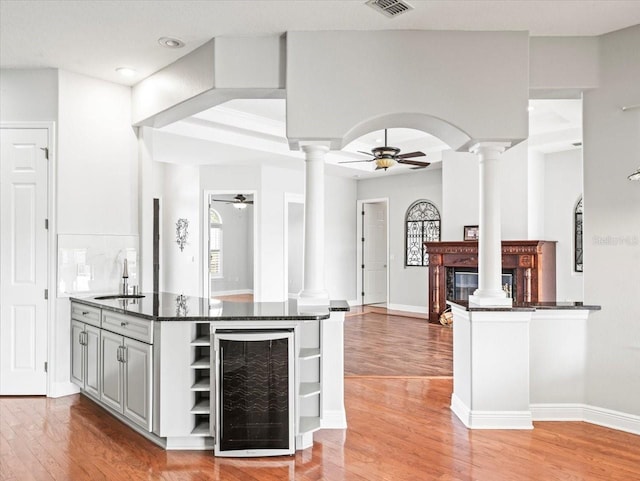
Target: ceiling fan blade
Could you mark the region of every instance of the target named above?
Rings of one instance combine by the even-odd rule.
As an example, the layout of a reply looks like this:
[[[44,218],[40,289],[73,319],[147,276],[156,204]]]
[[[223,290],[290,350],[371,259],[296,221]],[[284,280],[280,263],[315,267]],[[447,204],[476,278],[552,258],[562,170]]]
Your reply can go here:
[[[417,152],[412,152],[398,155],[397,154],[396,159],[403,159],[415,157],[419,157],[426,156],[426,154],[420,151],[415,151]]]
[[[211,199],[211,201],[216,202],[222,202],[231,204],[236,202],[226,199]]]
[[[254,204],[254,201],[245,201],[241,203],[248,204]]]
[[[358,160],[349,161],[345,161],[337,162],[340,164],[351,163],[366,162],[370,162],[374,160],[373,157],[372,159]]]
[[[406,164],[413,165],[421,167],[426,167],[430,165],[430,163],[428,162],[424,162],[406,159],[398,159],[397,162],[401,164]]]
[[[366,154],[364,155],[370,156],[373,154],[370,152],[360,151],[356,151],[359,153]]]

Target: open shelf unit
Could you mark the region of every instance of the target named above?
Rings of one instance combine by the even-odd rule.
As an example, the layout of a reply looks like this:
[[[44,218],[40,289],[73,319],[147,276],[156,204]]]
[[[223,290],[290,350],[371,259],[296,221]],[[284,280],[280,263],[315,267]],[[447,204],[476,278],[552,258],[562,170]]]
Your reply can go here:
[[[303,321],[298,324],[298,340],[297,359],[298,379],[297,406],[296,411],[298,436],[314,432],[320,428],[321,406],[321,335],[322,323],[317,321]]]
[[[192,436],[207,437],[212,437],[211,423],[212,419],[211,415],[211,383],[210,374],[211,370],[210,347],[210,326],[208,322],[194,323],[190,345],[191,355],[191,360],[190,369],[193,382],[191,387],[192,403],[192,407],[190,411],[193,422]]]

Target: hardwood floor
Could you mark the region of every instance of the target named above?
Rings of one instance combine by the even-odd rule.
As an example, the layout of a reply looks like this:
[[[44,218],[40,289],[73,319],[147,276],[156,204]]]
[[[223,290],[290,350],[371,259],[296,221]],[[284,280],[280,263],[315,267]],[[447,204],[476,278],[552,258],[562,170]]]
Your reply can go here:
[[[357,308],[345,318],[345,376],[440,376],[449,377],[453,375],[452,329],[441,325],[429,324],[425,318],[419,318],[396,312],[392,315],[384,308]]]
[[[345,380],[345,403],[349,428],[345,430],[323,430],[316,433],[314,446],[291,457],[239,459],[214,457],[210,451],[164,451],[113,418],[93,402],[80,395],[51,399],[40,397],[0,397],[0,481],[164,480],[169,481],[373,481],[635,481],[640,480],[640,436],[579,422],[536,422],[533,431],[484,430],[468,431],[449,409],[453,381],[449,378],[427,377],[432,362],[441,362],[440,377],[446,370],[446,346],[449,329],[396,313],[388,316],[384,311],[366,309],[349,315],[345,323],[345,358],[350,371],[377,372],[369,377],[347,376]],[[382,342],[385,335],[393,335],[397,341],[436,346],[443,359],[418,358]],[[416,378],[407,372],[416,364],[421,366]],[[405,373],[386,378],[381,369]],[[363,357],[368,342],[369,357]]]
[[[242,481],[363,481],[368,480],[507,481],[632,481],[640,479],[640,437],[585,423],[572,422],[536,423],[533,431],[468,431],[448,409],[452,380],[419,378],[397,379],[347,378],[344,384],[349,428],[345,430],[327,430],[316,433],[314,446],[291,457],[248,459],[214,458],[211,452],[164,451],[129,429],[86,398],[78,395],[56,399],[0,397],[0,480],[5,481],[55,480],[59,481],[132,480],[202,481],[207,480]]]

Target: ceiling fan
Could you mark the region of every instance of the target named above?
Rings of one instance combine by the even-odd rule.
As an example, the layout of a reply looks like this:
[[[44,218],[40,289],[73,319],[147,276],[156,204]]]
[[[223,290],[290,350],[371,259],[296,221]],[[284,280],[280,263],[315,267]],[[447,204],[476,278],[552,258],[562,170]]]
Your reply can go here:
[[[223,202],[227,204],[232,204],[235,208],[242,209],[246,208],[248,205],[252,205],[255,201],[249,200],[242,194],[238,194],[232,199],[211,199],[211,201],[216,202]]]
[[[370,162],[375,161],[376,165],[376,170],[385,170],[385,171],[396,163],[414,165],[413,169],[421,169],[430,165],[430,163],[415,160],[411,160],[412,158],[426,156],[426,154],[420,151],[400,154],[400,148],[392,147],[387,145],[387,129],[384,130],[385,138],[385,145],[381,147],[376,147],[372,149],[370,153],[362,151],[357,151],[367,155],[373,155],[373,158],[364,160],[347,161],[339,162],[342,163]]]

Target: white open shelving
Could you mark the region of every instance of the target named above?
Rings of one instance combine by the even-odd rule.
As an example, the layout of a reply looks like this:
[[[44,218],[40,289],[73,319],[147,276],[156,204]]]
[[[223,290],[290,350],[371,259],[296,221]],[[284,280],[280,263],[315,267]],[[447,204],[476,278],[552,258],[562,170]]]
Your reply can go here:
[[[212,419],[210,398],[211,392],[210,367],[211,367],[210,352],[210,347],[209,322],[204,323],[194,323],[192,335],[192,340],[190,344],[191,350],[191,359],[190,369],[193,382],[191,387],[192,399],[192,407],[190,411],[193,419],[193,428],[191,432],[191,436],[206,437],[211,437],[211,425]]]

